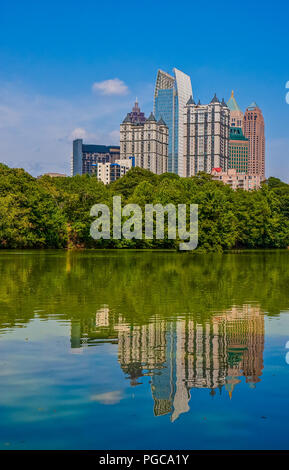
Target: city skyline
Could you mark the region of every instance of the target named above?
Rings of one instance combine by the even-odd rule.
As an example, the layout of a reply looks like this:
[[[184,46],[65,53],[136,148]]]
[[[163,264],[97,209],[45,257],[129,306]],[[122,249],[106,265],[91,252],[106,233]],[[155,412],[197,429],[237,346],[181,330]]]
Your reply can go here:
[[[246,304],[233,307],[212,317],[204,322],[198,322],[192,315],[176,320],[154,317],[147,323],[131,325],[127,322],[126,318],[110,310],[109,306],[105,305],[96,312],[95,317],[83,322],[71,321],[71,330],[70,345],[73,353],[82,353],[84,348],[95,345],[98,339],[117,345],[117,359],[120,367],[131,387],[143,384],[142,379],[146,376],[150,377],[150,386],[153,403],[153,413],[155,417],[169,415],[172,422],[190,410],[191,393],[195,389],[206,390],[212,397],[217,394],[227,393],[232,400],[234,390],[244,379],[249,388],[254,389],[262,379],[264,364],[263,358],[265,338],[265,328],[264,313],[259,306]]]
[[[56,2],[52,1],[51,9],[44,14],[44,7],[35,3],[32,14],[21,2],[15,1],[12,5],[4,4],[0,22],[0,58],[1,62],[0,79],[0,160],[10,166],[23,167],[35,176],[51,171],[69,174],[69,166],[72,139],[77,137],[96,144],[117,145],[119,138],[119,124],[136,96],[144,112],[148,115],[153,106],[153,93],[156,74],[159,68],[169,72],[175,66],[190,76],[194,95],[201,98],[201,102],[208,102],[215,92],[228,102],[232,88],[237,96],[238,104],[243,112],[255,100],[262,110],[266,125],[266,176],[278,176],[289,183],[289,171],[287,160],[289,149],[289,107],[285,100],[288,73],[285,59],[288,45],[288,35],[286,21],[288,6],[283,4],[271,11],[269,6],[252,5],[245,1],[243,9],[249,12],[238,26],[242,39],[242,47],[233,54],[217,47],[215,53],[211,46],[213,38],[220,33],[220,28],[214,18],[218,17],[227,28],[228,37],[234,32],[236,25],[230,21],[233,13],[229,3],[222,11],[222,19],[218,7],[212,4],[207,8],[186,3],[187,15],[175,19],[169,8],[164,10],[161,1],[154,9],[155,13],[152,18],[148,8],[136,24],[133,20],[134,10],[129,2],[124,7],[114,4],[115,16],[120,25],[114,19],[110,35],[105,34],[105,24],[101,24],[97,40],[93,34],[94,26],[86,31],[87,35],[74,35],[74,31],[79,22],[95,26],[95,15],[111,16],[107,5],[97,6],[88,1],[84,2],[87,8],[79,9],[76,2],[63,2],[54,16]],[[124,41],[128,31],[143,28],[147,31],[153,26],[156,18],[162,19],[154,39],[145,34],[135,43],[130,42],[123,48]],[[174,19],[175,28],[172,45],[168,47],[169,29],[166,24]],[[187,27],[187,18],[191,15],[199,18],[192,34]],[[204,22],[207,26],[207,36],[200,42],[199,36]],[[154,50],[154,42],[158,37],[162,39]],[[266,36],[269,27],[272,34]]]

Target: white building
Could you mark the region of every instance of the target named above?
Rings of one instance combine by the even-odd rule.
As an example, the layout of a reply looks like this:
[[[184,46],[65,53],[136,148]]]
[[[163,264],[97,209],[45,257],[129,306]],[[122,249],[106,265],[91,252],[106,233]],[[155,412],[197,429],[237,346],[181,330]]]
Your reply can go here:
[[[212,168],[220,168],[226,172],[228,167],[229,153],[230,123],[230,111],[223,99],[221,103],[215,95],[209,104],[205,105],[201,105],[200,100],[197,105],[191,96],[184,109],[184,147],[185,175],[189,177],[195,175],[199,172],[205,172],[211,174]]]
[[[134,161],[133,157],[128,159],[121,159],[117,160],[113,163],[100,163],[92,164],[92,174],[96,175],[99,181],[101,181],[105,184],[109,184],[114,181],[115,181],[125,175],[134,165]]]

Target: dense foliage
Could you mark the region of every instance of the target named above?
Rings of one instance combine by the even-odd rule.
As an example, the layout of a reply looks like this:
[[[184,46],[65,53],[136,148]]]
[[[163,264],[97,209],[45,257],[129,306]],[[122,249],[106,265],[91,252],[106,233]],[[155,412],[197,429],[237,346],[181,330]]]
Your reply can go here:
[[[221,251],[225,249],[260,248],[284,248],[289,246],[289,186],[275,178],[269,178],[258,191],[247,192],[242,190],[234,191],[220,182],[214,181],[205,173],[192,178],[181,178],[176,175],[168,173],[158,176],[148,171],[137,168],[131,170],[122,178],[107,186],[98,181],[96,177],[87,175],[70,178],[51,178],[45,175],[37,180],[21,169],[11,169],[0,163],[0,244],[1,248],[143,248],[177,248],[179,240],[159,240],[93,240],[90,234],[90,227],[93,220],[90,214],[91,207],[97,203],[104,203],[111,207],[113,195],[122,195],[122,204],[135,203],[142,207],[147,203],[199,204],[199,251]]]

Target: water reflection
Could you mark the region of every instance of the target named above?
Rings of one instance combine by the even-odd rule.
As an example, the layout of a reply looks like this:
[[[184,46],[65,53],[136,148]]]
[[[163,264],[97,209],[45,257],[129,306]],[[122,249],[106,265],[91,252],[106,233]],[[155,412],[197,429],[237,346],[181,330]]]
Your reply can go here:
[[[128,323],[126,319],[112,311],[106,306],[97,311],[94,321],[84,323],[73,321],[71,327],[71,349],[81,349],[82,347],[96,345],[100,341],[118,342],[118,360],[121,368],[133,387],[140,384],[142,376],[151,376],[151,391],[154,402],[154,416],[170,414],[173,422],[182,414],[189,411],[190,391],[194,388],[206,388],[212,396],[225,390],[231,398],[234,390],[243,376],[249,387],[254,388],[261,379],[263,367],[264,335],[264,315],[258,306],[245,305],[241,308],[235,307],[221,314],[216,315],[201,323],[192,315],[184,315],[174,320],[166,320],[156,316],[149,323],[137,325]]]
[[[244,448],[288,448],[288,397],[289,379],[288,354],[289,297],[289,250],[219,255],[191,255],[168,252],[66,252],[60,251],[0,252],[0,449],[8,442],[16,448],[36,448],[144,448]]]

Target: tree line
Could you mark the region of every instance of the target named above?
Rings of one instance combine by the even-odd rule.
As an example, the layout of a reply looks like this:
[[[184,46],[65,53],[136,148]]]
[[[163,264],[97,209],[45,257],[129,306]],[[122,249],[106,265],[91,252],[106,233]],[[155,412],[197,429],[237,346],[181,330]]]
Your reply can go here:
[[[194,177],[184,178],[168,173],[156,175],[147,170],[136,168],[131,169],[125,176],[109,185],[105,185],[94,176],[87,175],[55,178],[45,176],[34,178],[22,169],[12,169],[0,163],[0,245],[1,249],[20,248],[103,248],[178,249],[179,240],[169,240],[166,235],[163,240],[122,240],[94,240],[90,235],[90,227],[93,220],[90,214],[91,207],[98,203],[105,204],[112,209],[113,196],[121,195],[123,204],[134,203],[143,208],[145,204],[199,204],[199,241],[197,252],[220,252],[233,249],[284,248],[289,247],[289,185],[276,178],[270,178],[264,182],[259,190],[248,191],[234,190],[218,181],[213,181],[210,175],[202,173]]]

